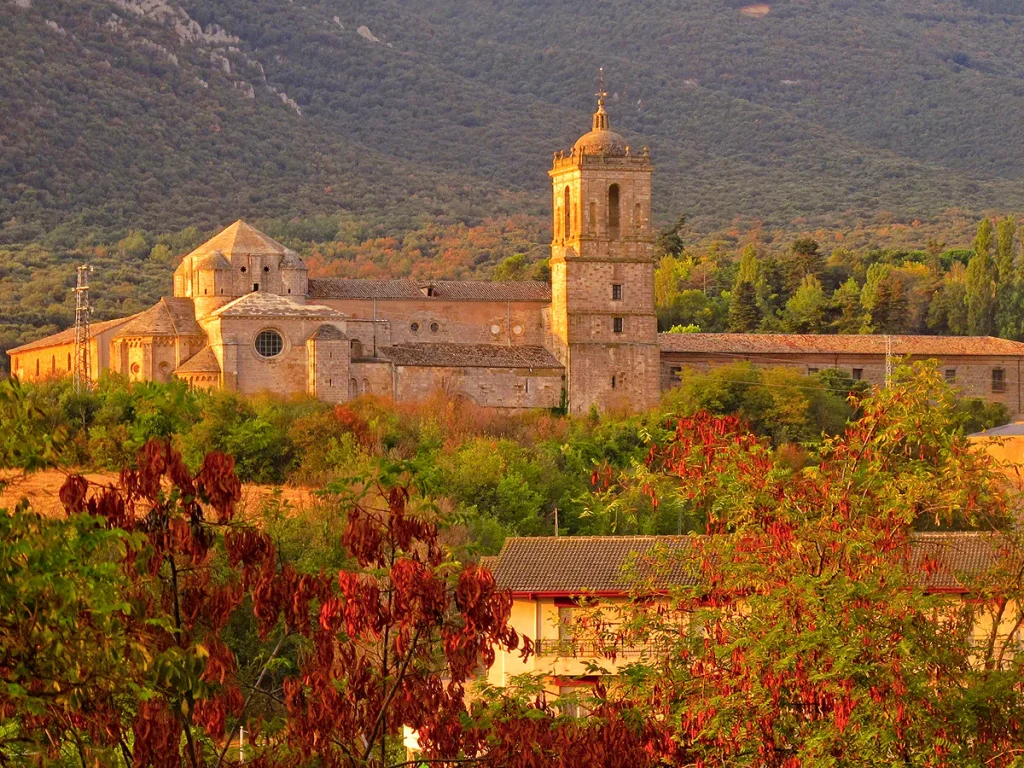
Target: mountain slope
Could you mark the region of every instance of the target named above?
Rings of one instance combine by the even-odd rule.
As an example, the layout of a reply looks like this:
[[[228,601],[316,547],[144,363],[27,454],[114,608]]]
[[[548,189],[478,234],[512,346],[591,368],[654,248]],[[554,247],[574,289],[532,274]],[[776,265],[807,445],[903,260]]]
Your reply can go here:
[[[551,150],[567,147],[588,126],[597,67],[608,70],[613,124],[638,146],[650,145],[657,165],[657,211],[666,221],[685,209],[700,225],[715,226],[740,217],[786,223],[800,216],[819,221],[889,210],[904,218],[932,216],[949,207],[1024,209],[1024,57],[1024,18],[1008,0],[795,0],[753,5],[733,0],[607,0],[582,6],[568,0],[298,0],[0,0],[0,179],[0,238],[28,239],[58,224],[73,232],[133,226],[166,230],[192,223],[205,228],[239,217],[298,216],[344,211],[401,225],[420,214],[468,220],[515,211],[542,216],[547,204],[547,168]]]

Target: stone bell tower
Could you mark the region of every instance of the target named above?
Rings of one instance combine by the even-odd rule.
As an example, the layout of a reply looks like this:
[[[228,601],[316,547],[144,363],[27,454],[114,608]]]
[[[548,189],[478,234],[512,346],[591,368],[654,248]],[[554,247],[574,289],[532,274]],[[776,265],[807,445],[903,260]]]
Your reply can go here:
[[[635,154],[620,135],[610,130],[602,81],[592,130],[577,140],[570,153],[556,152],[550,176],[553,184],[553,234],[551,264],[552,294],[551,324],[556,353],[565,367],[569,411],[575,414],[585,413],[591,408],[641,410],[656,406],[660,396],[659,377],[660,358],[654,302],[654,269],[650,221],[652,166],[648,149]]]

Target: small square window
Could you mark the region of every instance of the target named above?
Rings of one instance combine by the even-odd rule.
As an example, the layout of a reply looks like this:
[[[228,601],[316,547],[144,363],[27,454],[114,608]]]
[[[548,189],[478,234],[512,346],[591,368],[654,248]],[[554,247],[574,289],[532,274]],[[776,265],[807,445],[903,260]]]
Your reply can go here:
[[[863,369],[859,368],[852,368],[852,379],[859,381],[863,379]]]
[[[814,375],[818,373],[819,369],[815,367],[808,367],[807,372],[808,375]]]
[[[612,300],[617,301],[622,301],[622,284],[612,284]]]
[[[944,372],[944,379],[947,384],[955,384],[956,380],[956,368],[947,368]]]
[[[992,372],[992,389],[993,393],[1000,393],[1005,392],[1005,373],[1003,369],[995,368]]]
[[[613,320],[613,331],[616,333],[623,333],[623,318],[619,317],[615,317]]]

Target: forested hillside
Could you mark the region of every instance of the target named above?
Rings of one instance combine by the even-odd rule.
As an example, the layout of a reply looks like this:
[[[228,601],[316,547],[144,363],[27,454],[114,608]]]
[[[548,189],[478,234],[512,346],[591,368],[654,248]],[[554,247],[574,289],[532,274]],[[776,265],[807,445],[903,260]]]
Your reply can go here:
[[[946,208],[1023,210],[1024,15],[1008,0],[796,0],[750,5],[742,0],[614,0],[582,6],[567,0],[305,0],[2,0],[0,37],[0,235],[8,242],[33,240],[62,224],[66,239],[130,228],[167,232],[192,224],[206,230],[242,216],[253,218],[346,212],[405,229],[422,217],[471,221],[507,213],[543,213],[549,152],[568,145],[588,124],[597,67],[608,70],[614,124],[636,145],[650,145],[657,163],[657,213],[665,223],[684,210],[699,227],[713,227],[739,218],[786,225],[798,216],[829,224],[885,209],[904,219],[933,217]]]

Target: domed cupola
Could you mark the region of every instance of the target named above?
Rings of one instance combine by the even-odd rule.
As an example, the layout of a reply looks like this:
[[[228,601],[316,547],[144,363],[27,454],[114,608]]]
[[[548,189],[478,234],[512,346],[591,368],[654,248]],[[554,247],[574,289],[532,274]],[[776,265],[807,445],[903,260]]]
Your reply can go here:
[[[624,137],[610,129],[609,122],[604,103],[607,95],[602,89],[598,96],[598,107],[593,116],[593,125],[592,130],[578,139],[573,147],[573,154],[596,155],[611,157],[627,157],[629,148]]]

